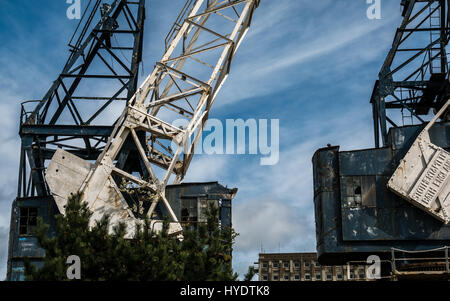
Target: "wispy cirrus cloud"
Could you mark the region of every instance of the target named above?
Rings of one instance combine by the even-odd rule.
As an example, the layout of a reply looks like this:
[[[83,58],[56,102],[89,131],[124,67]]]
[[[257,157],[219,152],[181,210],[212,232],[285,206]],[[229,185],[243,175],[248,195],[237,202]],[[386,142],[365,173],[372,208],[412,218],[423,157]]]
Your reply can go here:
[[[218,106],[225,105],[248,98],[261,97],[276,91],[280,93],[294,85],[304,84],[310,78],[322,79],[325,77],[331,80],[335,78],[334,73],[348,70],[349,66],[356,65],[360,66],[372,62],[381,55],[385,53],[392,39],[392,34],[391,30],[399,19],[399,15],[390,2],[383,9],[384,14],[382,20],[368,20],[366,16],[366,6],[357,1],[352,2],[336,1],[322,1],[318,4],[308,1],[266,1],[261,3],[260,11],[255,14],[253,26],[239,51],[231,72],[228,86],[239,88],[230,89],[226,87],[216,102]],[[384,42],[380,48],[380,39]]]

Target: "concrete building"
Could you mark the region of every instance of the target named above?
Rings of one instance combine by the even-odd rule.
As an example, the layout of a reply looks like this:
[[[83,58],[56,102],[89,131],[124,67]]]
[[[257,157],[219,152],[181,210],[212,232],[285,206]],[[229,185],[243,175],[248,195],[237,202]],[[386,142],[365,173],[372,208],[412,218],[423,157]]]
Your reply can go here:
[[[366,277],[366,265],[353,265],[327,266],[320,265],[317,259],[317,253],[279,253],[267,254],[263,253],[259,254],[258,267],[259,281],[350,281],[369,281]]]

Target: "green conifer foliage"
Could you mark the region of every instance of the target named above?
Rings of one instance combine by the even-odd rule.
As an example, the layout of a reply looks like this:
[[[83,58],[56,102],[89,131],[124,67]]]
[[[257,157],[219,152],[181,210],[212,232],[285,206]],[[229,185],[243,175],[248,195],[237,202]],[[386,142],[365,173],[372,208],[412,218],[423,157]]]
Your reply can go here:
[[[75,195],[68,200],[66,207],[66,215],[56,215],[57,234],[53,238],[47,235],[49,226],[43,223],[42,219],[38,220],[37,236],[39,245],[45,250],[44,266],[39,269],[25,261],[25,270],[26,280],[50,280],[67,281],[67,258],[71,255],[79,256],[81,263],[81,281],[104,281],[115,280],[138,281],[229,281],[236,280],[238,276],[232,271],[232,247],[237,234],[231,229],[222,229],[218,221],[218,209],[213,206],[207,213],[207,222],[192,225],[183,232],[183,239],[178,239],[168,235],[169,223],[164,221],[163,230],[157,233],[152,231],[151,224],[147,218],[141,226],[137,226],[134,239],[125,239],[126,229],[125,224],[119,224],[114,230],[112,234],[108,233],[109,219],[107,215],[93,227],[89,229],[89,221],[92,214],[85,203],[80,203],[80,195]]]

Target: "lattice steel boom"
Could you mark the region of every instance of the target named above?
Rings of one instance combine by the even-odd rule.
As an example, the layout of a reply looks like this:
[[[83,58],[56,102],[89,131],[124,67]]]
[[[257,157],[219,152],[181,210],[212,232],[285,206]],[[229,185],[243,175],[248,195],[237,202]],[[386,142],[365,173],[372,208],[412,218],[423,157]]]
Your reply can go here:
[[[130,236],[137,220],[127,204],[118,181],[124,180],[134,183],[135,187],[147,189],[153,196],[147,215],[155,221],[155,210],[160,200],[164,205],[164,211],[171,219],[171,232],[176,233],[182,230],[177,218],[165,197],[165,187],[172,180],[175,185],[183,180],[194,154],[195,146],[200,138],[212,106],[218,93],[228,76],[233,58],[251,23],[254,10],[259,6],[259,0],[241,0],[231,1],[209,0],[189,0],[166,38],[166,50],[162,58],[129,101],[127,107],[119,118],[111,135],[103,151],[93,166],[79,158],[62,150],[56,152],[47,170],[46,179],[61,211],[70,192],[82,191],[83,199],[94,213],[92,220],[93,223],[107,213],[111,215],[111,227],[120,222],[125,222],[129,227]],[[140,157],[141,164],[145,166],[141,174],[131,174],[116,164],[124,143],[129,140],[133,141]],[[185,126],[176,126],[174,122],[184,122]],[[171,145],[176,147],[173,151]]]

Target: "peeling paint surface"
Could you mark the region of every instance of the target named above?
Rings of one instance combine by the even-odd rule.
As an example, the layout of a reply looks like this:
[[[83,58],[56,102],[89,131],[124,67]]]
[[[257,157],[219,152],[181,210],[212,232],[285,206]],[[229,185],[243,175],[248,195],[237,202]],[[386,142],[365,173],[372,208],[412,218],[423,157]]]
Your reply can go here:
[[[313,158],[314,188],[314,198],[316,222],[317,249],[321,260],[325,263],[340,264],[347,258],[353,259],[359,256],[363,259],[368,253],[376,253],[388,256],[391,247],[412,250],[421,250],[450,245],[450,227],[402,199],[387,188],[388,181],[421,130],[424,126],[408,126],[390,130],[389,136],[389,147],[373,149],[339,152],[339,147],[331,147],[317,150]],[[436,124],[430,131],[430,138],[436,145],[448,150],[450,146],[450,122]]]

